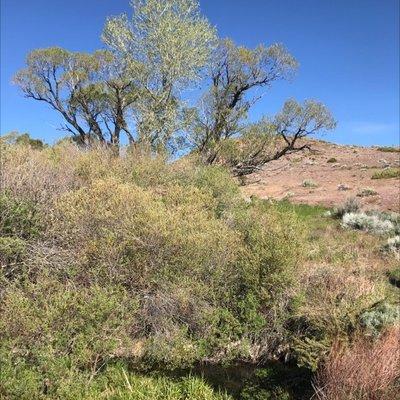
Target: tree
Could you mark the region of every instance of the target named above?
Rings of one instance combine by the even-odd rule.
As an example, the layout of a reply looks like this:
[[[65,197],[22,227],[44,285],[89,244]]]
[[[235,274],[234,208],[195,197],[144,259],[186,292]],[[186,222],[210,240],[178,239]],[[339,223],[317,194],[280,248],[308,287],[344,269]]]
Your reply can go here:
[[[298,145],[299,139],[324,129],[331,129],[336,125],[326,107],[314,101],[308,101],[301,105],[293,100],[286,102],[281,113],[271,120],[263,119],[258,123],[246,126],[244,122],[251,107],[261,96],[256,90],[269,87],[273,82],[293,76],[298,64],[294,57],[279,43],[268,47],[260,45],[253,49],[235,45],[230,39],[217,40],[215,30],[201,14],[197,0],[132,0],[133,14],[131,20],[125,14],[107,19],[102,38],[108,48],[91,54],[72,52],[56,47],[32,51],[27,57],[27,67],[17,73],[14,80],[21,88],[27,97],[47,103],[62,115],[65,121],[63,129],[73,134],[77,142],[87,145],[97,142],[119,148],[122,133],[132,143],[145,143],[154,151],[167,149],[174,150],[189,145],[200,154],[203,161],[209,164],[220,162],[228,163],[236,175],[244,175],[253,172],[269,161],[306,148],[306,144]],[[210,84],[197,107],[190,107],[184,100],[184,92],[207,80]]]
[[[137,79],[141,95],[134,108],[139,140],[149,142],[153,148],[173,143],[174,135],[187,125],[189,111],[181,99],[181,92],[201,79],[204,68],[208,63],[216,41],[215,31],[201,14],[197,0],[135,0],[132,2],[134,13],[131,21],[124,15],[108,19],[103,34],[103,39],[118,58],[123,60],[129,65],[130,71]]]
[[[221,40],[213,56],[213,61],[209,73],[211,81],[210,88],[203,98],[192,131],[192,137],[193,145],[208,163],[212,163],[216,161],[224,140],[232,137],[240,131],[241,123],[246,116],[250,108],[259,97],[248,97],[249,92],[253,89],[271,86],[274,81],[289,78],[297,68],[297,62],[282,45],[277,44],[267,47],[260,45],[253,50],[241,46],[237,46],[230,40]]]
[[[72,52],[56,47],[51,48],[34,50],[27,56],[27,67],[18,72],[14,78],[14,82],[20,86],[26,97],[45,102],[62,115],[66,122],[62,128],[74,135],[77,141],[84,144],[88,144],[96,140],[103,143],[119,145],[121,131],[125,132],[130,140],[134,138],[129,130],[126,118],[129,108],[137,100],[138,93],[133,78],[127,78],[126,67],[117,61],[109,51],[97,51],[92,54]]]
[[[38,139],[34,139],[27,133],[20,133],[16,131],[11,131],[0,138],[0,143],[2,142],[8,144],[13,144],[32,147],[33,149],[40,150],[44,149],[47,146],[42,140]]]
[[[221,147],[221,156],[237,176],[241,176],[249,174],[259,169],[268,162],[278,159],[288,154],[308,149],[310,149],[310,145],[302,139],[321,131],[335,129],[336,123],[327,107],[321,103],[313,100],[306,100],[302,105],[291,98],[290,100],[286,101],[281,112],[276,115],[272,121],[264,119],[257,123],[248,125],[239,139],[231,139],[230,144]]]
[[[134,0],[133,4],[134,14],[130,22],[126,15],[109,18],[105,26],[103,40],[109,46],[109,50],[96,51],[92,54],[72,52],[56,47],[31,51],[27,58],[27,67],[16,74],[14,82],[19,85],[27,97],[47,103],[62,115],[66,122],[62,128],[73,134],[80,143],[90,144],[94,141],[119,146],[121,132],[125,133],[131,143],[136,139],[150,143],[154,149],[168,144],[176,133],[186,125],[188,112],[180,97],[182,91],[201,78],[204,67],[207,63],[215,42],[215,32],[206,19],[200,15],[197,0]],[[129,129],[132,118],[135,124],[135,131]]]

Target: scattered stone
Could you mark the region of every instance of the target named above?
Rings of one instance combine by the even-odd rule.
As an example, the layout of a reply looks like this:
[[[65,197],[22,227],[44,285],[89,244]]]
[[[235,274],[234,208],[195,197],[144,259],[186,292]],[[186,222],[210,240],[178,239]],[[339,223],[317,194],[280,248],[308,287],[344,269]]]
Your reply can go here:
[[[390,163],[386,160],[385,159],[381,159],[380,158],[379,163],[382,164],[383,168],[385,168],[390,167]]]

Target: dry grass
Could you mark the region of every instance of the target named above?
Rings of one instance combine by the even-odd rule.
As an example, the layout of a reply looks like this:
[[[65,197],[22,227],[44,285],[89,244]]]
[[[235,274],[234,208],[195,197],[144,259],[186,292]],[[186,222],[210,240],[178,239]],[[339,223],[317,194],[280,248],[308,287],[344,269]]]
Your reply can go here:
[[[359,336],[350,348],[343,347],[338,341],[333,347],[324,365],[317,375],[316,384],[316,398],[322,400],[387,400],[398,399],[400,395],[399,381],[400,377],[400,327],[387,330],[378,340],[373,343],[369,339]]]

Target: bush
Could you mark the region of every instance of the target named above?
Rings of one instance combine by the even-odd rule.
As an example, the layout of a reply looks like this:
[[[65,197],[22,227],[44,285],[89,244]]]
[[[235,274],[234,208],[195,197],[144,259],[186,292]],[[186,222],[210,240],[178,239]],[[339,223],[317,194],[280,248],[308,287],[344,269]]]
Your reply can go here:
[[[19,380],[28,374],[30,383],[35,386],[48,382],[47,390],[49,397],[56,396],[65,379],[83,370],[87,371],[86,379],[97,373],[101,366],[118,355],[126,353],[130,346],[129,334],[132,329],[137,302],[123,289],[117,286],[104,288],[93,286],[89,288],[70,284],[64,285],[42,275],[39,283],[28,283],[19,287],[9,286],[4,293],[1,306],[2,318],[0,323],[1,353],[6,356],[4,361],[11,370],[5,372],[15,377],[4,381],[3,391],[12,398],[18,397],[16,391],[23,390],[20,384],[14,387],[13,379]]]
[[[28,239],[37,235],[40,229],[40,216],[36,207],[31,201],[23,199],[19,199],[8,193],[2,193],[0,196],[0,236],[15,236],[24,239]]]
[[[350,212],[343,215],[342,222],[343,226],[349,228],[366,231],[370,232],[374,234],[381,235],[390,234],[394,232],[395,227],[392,221],[385,219],[380,218],[376,215],[368,215],[364,213],[354,213]]]
[[[377,150],[383,152],[400,152],[400,147],[386,146],[382,147],[378,147]]]
[[[327,161],[327,163],[336,163],[337,161],[337,159],[333,157],[331,159],[330,157]]]
[[[378,194],[378,192],[371,188],[362,188],[357,194],[358,197],[365,197],[374,196]]]
[[[83,152],[67,142],[38,151],[28,146],[5,145],[5,190],[0,197],[0,260],[2,268],[0,298],[0,355],[3,365],[0,397],[30,399],[130,398],[134,393],[150,398],[167,394],[173,398],[228,398],[211,390],[202,380],[140,377],[139,371],[182,368],[205,362],[225,364],[243,362],[261,363],[268,359],[292,359],[315,370],[337,336],[347,339],[361,327],[361,316],[384,298],[383,279],[374,281],[364,273],[355,274],[347,267],[340,270],[326,265],[312,267],[304,258],[318,243],[316,231],[336,229],[336,224],[328,226],[329,220],[321,220],[322,207],[243,199],[236,182],[222,166],[203,167],[192,156],[170,163],[162,156],[154,156],[142,149],[130,150],[120,158],[103,148]],[[276,383],[263,387],[263,377],[259,383],[260,394],[274,398],[295,396],[293,387]],[[367,216],[392,223],[394,235],[400,225],[397,215],[380,213]],[[375,327],[386,318],[379,315],[370,318]]]
[[[371,179],[380,179],[399,178],[400,176],[400,168],[387,168],[380,171],[375,172],[372,176]]]
[[[346,267],[321,266],[307,277],[307,281],[303,283],[303,291],[299,307],[292,321],[292,329],[295,333],[292,343],[293,355],[299,365],[316,370],[324,356],[328,353],[332,344],[337,337],[345,339],[350,337],[352,332],[359,328],[359,316],[364,312],[371,309],[375,303],[381,302],[384,297],[384,289],[383,284],[379,285],[364,274],[353,272]]]
[[[302,182],[302,186],[306,188],[314,188],[318,187],[318,184],[317,183],[310,179],[307,179]]]
[[[361,314],[360,319],[361,325],[365,328],[367,332],[372,334],[376,336],[383,330],[388,328],[392,325],[400,325],[400,309],[398,304],[380,303],[372,309],[368,310]]]
[[[350,213],[356,213],[361,210],[360,209],[360,204],[356,198],[348,198],[341,206],[334,208],[331,215],[336,218],[342,218],[345,214]]]

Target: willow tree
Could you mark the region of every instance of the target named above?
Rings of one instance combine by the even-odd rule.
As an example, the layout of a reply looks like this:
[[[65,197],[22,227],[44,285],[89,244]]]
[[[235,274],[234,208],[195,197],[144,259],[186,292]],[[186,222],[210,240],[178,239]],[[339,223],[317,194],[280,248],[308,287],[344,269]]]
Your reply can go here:
[[[177,138],[177,134],[187,127],[189,111],[182,99],[182,92],[201,79],[216,42],[215,31],[200,13],[198,1],[193,0],[134,0],[132,4],[133,8],[133,16],[131,20],[125,15],[108,19],[103,34],[103,39],[116,56],[129,65],[131,74],[136,77],[142,95],[135,104],[134,112],[139,140],[149,142],[153,148],[173,143]]]

